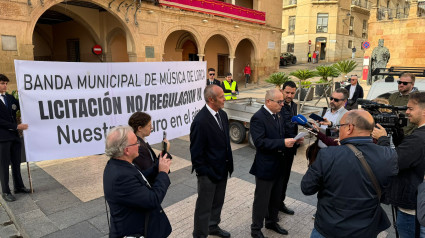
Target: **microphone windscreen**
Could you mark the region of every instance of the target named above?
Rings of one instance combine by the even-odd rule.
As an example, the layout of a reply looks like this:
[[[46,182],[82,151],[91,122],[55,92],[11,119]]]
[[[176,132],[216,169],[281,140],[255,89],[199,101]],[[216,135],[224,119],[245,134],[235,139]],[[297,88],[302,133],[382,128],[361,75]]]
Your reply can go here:
[[[292,117],[292,121],[297,123],[301,125],[306,125],[308,121],[307,121],[306,117],[300,114],[297,115]]]

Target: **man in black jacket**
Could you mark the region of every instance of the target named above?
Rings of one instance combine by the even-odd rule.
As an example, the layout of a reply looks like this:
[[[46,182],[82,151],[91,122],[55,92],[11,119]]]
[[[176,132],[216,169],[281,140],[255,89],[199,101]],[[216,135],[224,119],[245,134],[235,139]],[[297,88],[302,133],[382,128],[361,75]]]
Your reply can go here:
[[[284,97],[284,104],[280,112],[284,126],[284,138],[294,138],[298,133],[298,125],[292,122],[292,117],[297,115],[297,104],[293,100],[295,95],[296,89],[296,84],[292,81],[288,81],[283,84],[282,88],[282,92]],[[287,186],[289,181],[292,166],[295,154],[298,148],[303,142],[305,138],[301,138],[300,141],[291,148],[284,148],[284,162],[282,175],[283,177],[283,185],[281,197],[281,202],[279,210],[284,213],[291,215],[293,215],[294,211],[286,206],[284,202],[286,195]]]
[[[392,205],[397,208],[397,229],[401,237],[414,237],[415,233],[415,211],[417,204],[416,192],[419,185],[424,180],[425,166],[425,92],[417,92],[410,94],[407,106],[406,114],[411,124],[419,126],[414,130],[412,134],[405,137],[395,149],[398,155],[398,165],[400,170],[398,175],[392,180],[390,188],[388,190],[388,202]],[[378,140],[378,145],[390,146],[389,139],[384,128],[378,124],[376,125],[380,128],[375,128],[372,134],[374,138]]]
[[[9,79],[4,75],[0,73],[0,152],[0,180],[2,188],[2,196],[5,201],[12,202],[16,200],[15,196],[12,195],[9,186],[9,164],[11,164],[12,174],[14,185],[14,193],[30,193],[29,189],[25,188],[21,175],[20,167],[21,159],[21,144],[18,132],[18,130],[26,130],[29,126],[26,124],[17,124],[16,113],[20,108],[19,103],[12,95],[6,94]]]
[[[284,149],[293,147],[296,141],[292,138],[284,138],[284,129],[280,113],[282,106],[284,102],[282,93],[277,89],[273,89],[266,92],[265,101],[265,105],[258,110],[252,117],[250,121],[250,130],[256,150],[255,160],[249,172],[255,176],[256,186],[254,196],[251,230],[251,236],[255,238],[263,238],[264,236],[261,231],[265,219],[265,228],[270,229],[280,234],[286,235],[289,233],[278,224],[278,214],[281,198],[283,183],[283,179],[282,172],[284,164]]]
[[[218,86],[221,86],[221,84],[219,80],[215,79],[215,77],[216,73],[214,68],[209,68],[208,71],[208,77],[206,85],[210,85],[214,84]]]
[[[140,143],[134,133],[132,128],[128,126],[119,126],[112,129],[107,136],[105,146],[105,153],[110,159],[105,168],[103,178],[103,182],[105,198],[110,208],[110,238],[133,237],[148,237],[163,238],[168,237],[171,232],[171,225],[161,205],[170,184],[170,180],[168,174],[171,163],[171,160],[166,158],[166,155],[159,159],[157,174],[153,183],[149,183],[145,176],[139,171],[133,163],[134,158],[138,157],[138,150]]]
[[[363,89],[358,82],[358,76],[356,75],[352,75],[350,79],[350,81],[351,85],[346,86],[345,88],[349,93],[349,97],[347,103],[347,104],[345,107],[347,110],[358,109],[358,106],[357,99],[365,97],[364,96],[364,94]]]
[[[301,190],[306,195],[312,195],[317,192],[318,203],[314,227],[311,238],[324,237],[343,237],[358,238],[375,237],[382,231],[388,228],[391,224],[385,212],[380,205],[379,191],[389,185],[391,177],[397,175],[397,155],[392,148],[375,145],[370,135],[374,127],[374,120],[367,111],[353,110],[344,115],[341,120],[339,134],[341,146],[330,146],[320,150],[316,160],[310,167],[302,179]],[[354,145],[363,155],[375,178],[380,189],[376,189],[368,173],[353,151],[347,145]]]
[[[222,110],[225,99],[223,89],[216,85],[208,85],[204,91],[204,97],[206,104],[198,113],[195,117],[191,125],[190,134],[190,147],[192,166],[192,173],[195,169],[198,183],[198,196],[195,209],[193,237],[202,237],[206,238],[209,234],[221,237],[230,237],[230,233],[220,228],[219,224],[221,220],[221,212],[224,201],[227,182],[227,178],[233,171],[233,159],[230,144],[229,127],[227,114]]]

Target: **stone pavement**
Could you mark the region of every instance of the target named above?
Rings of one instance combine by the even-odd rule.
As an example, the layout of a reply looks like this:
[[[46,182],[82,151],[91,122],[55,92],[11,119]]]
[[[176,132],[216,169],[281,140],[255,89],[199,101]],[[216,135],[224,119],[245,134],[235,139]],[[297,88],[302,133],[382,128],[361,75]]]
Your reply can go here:
[[[99,238],[108,237],[108,225],[102,183],[103,170],[108,158],[102,155],[91,156],[52,161],[30,163],[31,172],[35,193],[27,195],[23,194],[16,195],[17,201],[10,203],[5,203],[0,196],[0,201],[4,206],[0,207],[0,237],[16,237],[20,235],[33,238],[46,237],[84,237]],[[172,183],[162,204],[172,224],[173,230],[171,237],[191,237],[193,226],[193,216],[196,198],[196,176],[191,173],[191,168],[188,136],[184,136],[171,141],[171,147],[170,151],[173,155],[173,160],[170,177]],[[254,176],[248,173],[254,159],[255,150],[248,146],[247,140],[241,144],[232,144],[235,168],[234,172],[228,183],[225,202],[223,209],[221,227],[231,232],[232,237],[250,237],[250,230],[253,195],[255,184]],[[312,216],[315,212],[317,200],[315,196],[304,196],[300,189],[300,181],[307,168],[304,152],[307,144],[300,148],[295,159],[288,187],[286,204],[295,211],[295,215],[291,216],[279,213],[280,224],[289,231],[288,237],[309,237],[314,223]],[[252,85],[241,92],[241,97],[248,96],[264,97],[264,91],[274,86],[266,84]],[[388,232],[384,232],[378,237],[395,237],[391,227]],[[265,235],[269,237],[282,237],[275,233],[263,228]],[[22,164],[23,177],[27,179],[26,165]],[[154,145],[153,148],[160,149],[159,145]],[[387,213],[391,215],[386,206]],[[10,232],[4,232],[8,228]],[[307,138],[306,144],[310,142]],[[14,221],[15,226],[10,221]]]

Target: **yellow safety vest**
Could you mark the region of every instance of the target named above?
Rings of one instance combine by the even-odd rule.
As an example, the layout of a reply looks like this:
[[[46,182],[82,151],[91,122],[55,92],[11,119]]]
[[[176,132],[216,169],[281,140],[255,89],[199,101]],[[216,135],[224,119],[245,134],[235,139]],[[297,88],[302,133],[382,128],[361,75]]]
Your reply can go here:
[[[226,90],[228,90],[235,91],[236,89],[236,83],[237,82],[233,81],[231,87],[227,80],[224,80],[223,83]],[[237,96],[235,95],[232,96],[232,93],[224,93],[225,98],[226,100],[237,99]]]

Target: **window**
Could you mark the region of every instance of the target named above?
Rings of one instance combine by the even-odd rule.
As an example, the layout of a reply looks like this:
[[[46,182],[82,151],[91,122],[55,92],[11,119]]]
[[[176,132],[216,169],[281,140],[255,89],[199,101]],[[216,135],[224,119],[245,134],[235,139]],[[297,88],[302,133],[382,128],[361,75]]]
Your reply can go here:
[[[79,39],[68,39],[67,42],[67,61],[70,62],[80,62],[80,50]]]
[[[328,32],[328,14],[326,13],[321,13],[317,14],[317,28],[316,32],[319,33],[321,32],[326,33]]]
[[[287,46],[287,52],[294,52],[294,43],[288,43]]]
[[[349,31],[349,35],[352,36],[353,35],[354,23],[354,17],[351,16],[350,19]]]
[[[352,40],[349,40],[348,43],[348,48],[351,48],[349,49],[353,48],[353,44]]]
[[[367,38],[367,20],[363,20],[362,34],[362,38]]]
[[[294,35],[295,29],[295,16],[290,16],[289,19],[288,34],[289,35]]]

